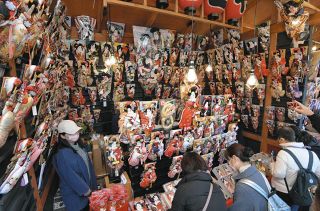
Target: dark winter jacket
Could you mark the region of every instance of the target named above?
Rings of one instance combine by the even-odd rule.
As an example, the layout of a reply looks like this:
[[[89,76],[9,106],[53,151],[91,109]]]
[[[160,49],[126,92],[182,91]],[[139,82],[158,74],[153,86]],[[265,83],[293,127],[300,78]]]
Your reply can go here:
[[[257,184],[266,191],[268,190],[266,185],[264,179],[261,174],[255,167],[252,166],[247,169],[241,173],[240,173],[234,178],[236,182],[236,184],[234,196],[234,202],[232,206],[227,210],[232,211],[266,211],[267,209],[267,200],[256,191],[247,185],[238,181],[245,178],[250,180],[256,183]]]
[[[84,161],[72,148],[68,147],[63,147],[56,153],[53,160],[53,164],[59,176],[60,180],[60,189],[64,204],[66,205],[67,211],[78,211],[84,208],[88,205],[88,197],[83,196],[90,190],[92,191],[96,190],[97,185],[96,178],[91,160],[89,163],[89,172]],[[90,171],[90,177],[89,175]]]
[[[201,171],[184,176],[178,185],[173,201],[171,211],[201,211],[205,205],[209,193],[210,185],[212,179],[210,174],[205,172],[199,172]],[[227,210],[226,207],[226,202],[223,194],[219,187],[215,184],[213,184],[213,190],[211,198],[207,210],[210,211],[223,211]]]
[[[320,115],[316,114],[314,114],[308,117],[309,118],[314,129],[318,131],[316,132],[319,132],[320,134]]]

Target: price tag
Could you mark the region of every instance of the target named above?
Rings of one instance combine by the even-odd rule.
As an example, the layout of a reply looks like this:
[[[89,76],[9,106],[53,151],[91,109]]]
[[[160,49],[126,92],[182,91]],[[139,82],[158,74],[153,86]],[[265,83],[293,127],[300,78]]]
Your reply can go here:
[[[123,175],[125,174],[121,174],[120,179],[121,177],[121,184],[126,184],[127,182],[127,180],[125,176]]]
[[[103,102],[103,107],[107,107],[107,101],[105,99]]]
[[[21,186],[26,186],[29,182],[28,178],[28,174],[26,173],[24,173],[21,181]]]
[[[32,112],[33,116],[37,116],[37,108],[34,104],[34,106],[32,106]]]
[[[118,177],[119,175],[119,171],[117,170],[115,170],[115,176]]]

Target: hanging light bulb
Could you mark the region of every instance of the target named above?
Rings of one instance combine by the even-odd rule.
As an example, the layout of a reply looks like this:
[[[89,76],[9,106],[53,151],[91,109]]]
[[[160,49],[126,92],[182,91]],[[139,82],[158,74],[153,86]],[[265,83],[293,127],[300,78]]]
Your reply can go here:
[[[252,89],[256,88],[259,84],[259,82],[254,72],[254,71],[253,69],[250,73],[248,80],[247,78],[246,86],[250,88],[251,89]]]
[[[188,78],[186,78],[189,83],[196,83],[198,81],[196,71],[194,65],[194,61],[190,61],[190,63],[187,75],[185,76]]]
[[[112,53],[111,56],[107,59],[105,63],[107,66],[111,66],[115,64],[117,63],[115,62],[117,62],[115,57]]]
[[[299,25],[300,24],[300,20],[299,19],[295,19],[292,21],[292,25],[295,26]]]
[[[315,44],[312,48],[312,51],[316,51],[317,50],[317,46]]]
[[[211,66],[210,62],[206,68],[206,72],[208,72],[208,73],[213,71],[212,64]]]

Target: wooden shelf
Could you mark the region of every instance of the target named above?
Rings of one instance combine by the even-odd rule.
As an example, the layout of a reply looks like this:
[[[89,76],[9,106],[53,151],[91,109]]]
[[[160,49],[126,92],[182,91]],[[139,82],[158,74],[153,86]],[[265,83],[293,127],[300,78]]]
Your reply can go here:
[[[225,28],[236,29],[240,30],[240,27],[238,27],[227,24],[224,23],[223,16],[218,20],[216,21],[209,20],[204,17],[203,11],[203,7],[197,10],[197,11],[193,17],[185,14],[179,9],[177,4],[178,0],[170,0],[168,9],[159,9],[155,7],[155,0],[148,0],[143,1],[135,0],[132,2],[128,2],[117,0],[104,0],[103,4],[105,8],[108,7],[107,11],[110,11],[110,17],[107,15],[104,17],[104,21],[106,21],[110,18],[110,20],[115,22],[126,23],[125,37],[130,37],[126,34],[132,34],[132,25],[151,27],[155,27],[163,29],[168,29],[176,31],[179,33],[186,33],[191,32],[191,21],[194,20],[194,32],[198,34],[206,34],[210,31],[210,27],[215,28]]]

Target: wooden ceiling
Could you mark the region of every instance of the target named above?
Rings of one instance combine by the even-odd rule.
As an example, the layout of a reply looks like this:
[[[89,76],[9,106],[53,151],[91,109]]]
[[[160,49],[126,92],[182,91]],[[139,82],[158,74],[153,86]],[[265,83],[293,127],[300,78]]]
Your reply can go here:
[[[176,6],[176,0],[169,0],[169,7],[165,10],[160,10],[155,7],[155,0],[133,0],[132,2],[136,4],[136,6],[132,8],[132,4],[118,0],[81,0],[81,3],[77,3],[73,0],[64,0],[65,3],[68,9],[67,14],[73,17],[80,15],[88,15],[97,19],[97,31],[101,33],[102,38],[106,37],[106,23],[109,19],[114,22],[126,23],[125,29],[124,42],[132,42],[133,38],[132,25],[154,27],[174,30],[181,33],[187,33],[191,31],[191,17],[184,14],[182,10]],[[252,37],[255,26],[270,20],[273,14],[278,13],[273,0],[248,0],[247,9],[241,21],[241,29],[245,37]],[[194,24],[194,32],[198,34],[207,34],[211,28],[230,27],[230,26],[224,24],[223,17],[222,17],[216,22],[211,22],[205,18],[201,9],[200,9],[195,13]],[[312,6],[320,8],[320,0],[309,0],[306,6],[310,7]],[[317,10],[305,8],[312,14],[315,14]],[[320,39],[320,33],[317,33],[316,39]],[[176,13],[178,10],[179,14]]]

